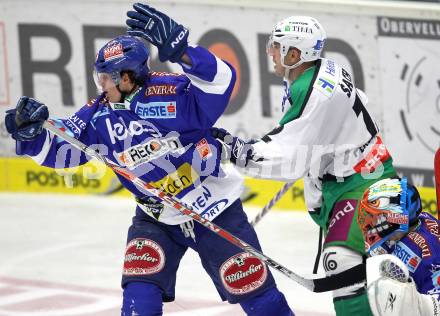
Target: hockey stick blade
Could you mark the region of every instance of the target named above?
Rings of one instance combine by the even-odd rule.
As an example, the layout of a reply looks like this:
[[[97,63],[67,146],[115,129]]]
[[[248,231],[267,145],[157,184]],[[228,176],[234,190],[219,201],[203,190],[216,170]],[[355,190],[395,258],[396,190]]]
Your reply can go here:
[[[361,282],[362,278],[355,282],[351,279],[345,282],[346,276],[341,277],[341,274],[319,279],[307,279],[293,272],[272,259],[268,257],[251,246],[215,224],[199,215],[199,214],[186,207],[175,197],[155,187],[139,178],[130,171],[125,168],[115,164],[99,153],[57,127],[48,120],[42,125],[45,129],[62,138],[76,148],[84,152],[91,157],[95,158],[102,162],[116,173],[133,182],[136,186],[161,199],[163,203],[173,208],[204,226],[227,241],[264,262],[269,266],[311,291],[316,292],[320,292],[332,290],[348,286]],[[358,273],[354,273],[352,277],[358,277]],[[334,288],[333,284],[339,286]],[[353,268],[344,272],[347,272],[355,268]]]

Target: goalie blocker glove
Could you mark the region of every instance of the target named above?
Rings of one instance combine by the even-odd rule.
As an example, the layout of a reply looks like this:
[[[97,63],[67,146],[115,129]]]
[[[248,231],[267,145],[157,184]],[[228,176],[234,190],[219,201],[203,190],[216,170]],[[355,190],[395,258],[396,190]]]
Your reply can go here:
[[[139,3],[137,3],[133,5],[134,11],[128,11],[126,15],[130,18],[125,21],[129,28],[126,32],[130,35],[144,38],[149,42],[158,48],[160,62],[164,62],[168,60],[172,62],[179,62],[186,49],[188,46],[188,39],[189,33],[188,29],[178,23],[163,13],[147,5]]]
[[[48,119],[49,115],[47,106],[35,99],[24,96],[19,99],[19,100],[15,109],[13,109],[6,111],[5,121],[6,129],[12,136],[12,138],[18,141],[29,141],[35,139],[43,130],[43,123]]]
[[[402,261],[393,255],[386,254],[372,257],[367,259],[367,287],[369,302],[372,311],[375,316],[440,316],[440,305],[435,296],[419,293],[413,280],[409,275],[408,269]]]

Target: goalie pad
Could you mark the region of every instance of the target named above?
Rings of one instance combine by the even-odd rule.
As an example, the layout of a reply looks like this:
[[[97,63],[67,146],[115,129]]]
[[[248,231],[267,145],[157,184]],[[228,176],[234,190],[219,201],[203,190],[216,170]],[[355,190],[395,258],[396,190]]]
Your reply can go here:
[[[372,257],[367,260],[367,289],[370,307],[375,316],[439,316],[440,310],[440,306],[437,300],[434,296],[421,294],[417,291],[414,281],[409,276],[409,272],[404,263],[395,256],[386,254]]]

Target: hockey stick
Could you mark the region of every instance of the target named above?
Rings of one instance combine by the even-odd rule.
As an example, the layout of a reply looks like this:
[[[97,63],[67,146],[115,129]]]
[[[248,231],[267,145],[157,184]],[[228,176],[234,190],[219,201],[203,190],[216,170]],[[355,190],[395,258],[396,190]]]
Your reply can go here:
[[[276,194],[264,207],[255,217],[251,222],[251,225],[254,226],[259,222],[280,199],[293,185],[295,183],[293,182],[289,183],[285,183],[283,186]]]
[[[269,266],[306,288],[314,292],[323,292],[333,290],[362,282],[366,279],[366,268],[363,263],[343,272],[329,277],[317,279],[309,279],[302,277],[283,266],[225,230],[186,207],[175,197],[159,189],[144,181],[125,168],[117,165],[94,150],[55,126],[50,121],[46,121],[43,125],[44,128],[63,139],[78,149],[84,152],[91,157],[95,158],[102,162],[116,173],[131,181],[140,188],[161,199],[163,203],[174,208],[181,213],[191,218],[226,240],[232,244],[265,262]]]
[[[437,218],[440,219],[440,147],[435,154],[434,161],[434,165],[435,185],[436,193],[437,205]]]

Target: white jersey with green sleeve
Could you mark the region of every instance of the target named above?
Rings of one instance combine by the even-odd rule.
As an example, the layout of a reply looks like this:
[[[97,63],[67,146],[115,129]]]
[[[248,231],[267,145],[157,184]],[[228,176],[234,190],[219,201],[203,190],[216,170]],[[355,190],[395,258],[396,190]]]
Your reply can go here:
[[[326,179],[333,179],[340,182],[356,173],[378,171],[382,169],[380,163],[390,159],[388,152],[381,141],[376,124],[366,109],[367,97],[361,90],[355,88],[351,74],[331,60],[327,59],[319,59],[313,67],[309,68],[290,85],[288,99],[291,105],[285,112],[283,117],[276,128],[258,141],[253,145],[255,154],[245,168],[240,169],[244,174],[254,177],[287,181],[293,181],[304,178],[306,204],[309,210],[321,207],[322,201],[322,182]]]

